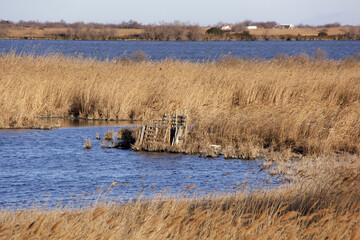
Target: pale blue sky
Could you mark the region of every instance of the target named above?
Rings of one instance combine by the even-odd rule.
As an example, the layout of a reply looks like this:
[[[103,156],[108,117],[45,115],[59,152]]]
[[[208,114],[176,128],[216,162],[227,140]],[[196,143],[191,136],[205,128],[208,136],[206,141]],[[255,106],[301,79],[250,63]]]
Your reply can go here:
[[[282,23],[319,25],[328,23],[339,22],[344,25],[348,24],[353,25],[360,25],[360,0],[270,0],[247,0],[249,1],[225,0],[217,1],[209,0],[115,0],[0,0],[0,19],[15,21],[23,20],[54,21],[59,21],[63,19],[67,22],[74,22],[78,21],[106,23],[118,23],[123,21],[134,20],[144,24],[150,23],[171,22],[177,20],[197,24],[204,26],[209,25],[213,25],[219,22],[227,22],[232,23],[244,21],[246,19],[254,21],[275,21]]]

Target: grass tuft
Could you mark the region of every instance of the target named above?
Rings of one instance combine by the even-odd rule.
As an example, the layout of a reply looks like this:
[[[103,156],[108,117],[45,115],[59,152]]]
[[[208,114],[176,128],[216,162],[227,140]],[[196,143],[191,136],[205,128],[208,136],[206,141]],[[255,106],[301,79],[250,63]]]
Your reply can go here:
[[[91,149],[91,140],[90,139],[86,139],[83,146],[84,146],[85,149]]]
[[[105,135],[105,140],[110,141],[112,141],[114,137],[114,131],[112,130],[110,131],[105,132],[104,137]]]

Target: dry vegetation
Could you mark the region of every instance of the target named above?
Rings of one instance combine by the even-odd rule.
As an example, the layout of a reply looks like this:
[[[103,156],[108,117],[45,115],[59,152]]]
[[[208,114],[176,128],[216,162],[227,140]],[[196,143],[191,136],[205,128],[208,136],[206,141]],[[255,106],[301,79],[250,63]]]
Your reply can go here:
[[[16,39],[51,39],[86,40],[115,40],[130,39],[134,39],[145,31],[141,29],[127,29],[105,28],[100,29],[86,28],[51,28],[29,27],[15,27],[13,28],[9,28],[6,33],[3,34],[3,37],[7,36],[7,38]]]
[[[110,131],[105,132],[104,136],[105,138],[105,140],[110,141],[112,141],[114,137],[114,131],[112,130]]]
[[[253,30],[244,29],[240,31],[225,33],[221,36],[216,36],[209,34],[204,34],[209,27],[201,27],[194,25],[187,26],[187,25],[168,24],[159,26],[146,26],[142,29],[121,29],[108,27],[106,28],[96,29],[87,27],[77,28],[52,28],[30,27],[13,27],[0,30],[0,38],[21,39],[48,39],[71,40],[148,40],[152,41],[156,40],[165,41],[190,41],[213,40],[288,40],[359,40],[360,32],[360,27],[344,27],[322,28],[308,28],[286,29],[271,29],[261,28]],[[251,38],[244,38],[243,33],[249,33]],[[326,36],[319,37],[319,33],[325,33]]]
[[[191,131],[189,140],[183,150],[189,153],[206,152],[209,144],[221,145],[227,157],[254,158],[272,154],[275,158],[279,152],[286,158],[298,155],[315,155],[347,152],[358,155],[360,148],[360,125],[358,116],[360,115],[360,60],[352,57],[342,61],[323,60],[324,53],[319,51],[314,55],[319,59],[312,59],[305,55],[289,57],[280,56],[272,60],[246,60],[227,58],[217,62],[196,63],[167,60],[162,62],[132,62],[127,59],[101,62],[91,59],[67,58],[55,55],[46,57],[24,56],[5,54],[0,57],[0,128],[13,128],[39,127],[37,116],[82,117],[92,119],[114,119],[147,120],[159,117],[163,114],[186,109],[195,128]]]
[[[59,22],[50,22],[20,21],[16,23],[4,20],[0,20],[0,38],[9,39],[45,39],[68,40],[130,40],[173,41],[195,41],[230,40],[234,41],[245,40],[307,40],[360,40],[360,26],[342,26],[338,23],[328,24],[320,26],[306,26],[300,25],[295,29],[273,29],[279,24],[273,21],[263,22],[253,22],[249,20],[233,24],[221,23],[217,23],[218,34],[205,34],[209,27],[202,27],[198,25],[176,21],[169,23],[163,22],[157,25],[151,24],[147,25],[143,25],[135,21],[131,21],[115,24],[84,23],[84,22],[67,23],[63,21]],[[232,26],[232,32],[223,32],[219,29],[224,25],[228,25]],[[259,28],[251,31],[246,28],[251,25],[256,26]]]
[[[281,162],[269,169],[272,174],[279,174],[289,182],[273,190],[247,191],[245,185],[239,185],[235,192],[202,196],[188,196],[188,191],[173,197],[162,196],[119,204],[105,201],[77,208],[63,208],[47,209],[41,206],[32,208],[0,209],[0,239],[223,239],[360,239],[360,163],[359,159],[360,145],[360,60],[355,56],[342,61],[325,60],[323,52],[317,51],[312,59],[304,55],[290,57],[281,55],[272,60],[244,60],[227,57],[217,62],[194,63],[169,60],[161,62],[137,62],[126,59],[98,62],[94,59],[67,58],[57,55],[45,57],[25,56],[6,54],[0,56],[0,128],[39,127],[39,116],[82,117],[86,118],[144,120],[157,118],[163,114],[185,109],[189,114],[193,128],[184,147],[184,152],[206,152],[209,144],[220,144],[226,156],[231,157],[253,158],[266,155],[274,159],[288,159],[295,156],[303,156],[303,162]],[[121,138],[130,132],[120,132]],[[263,166],[265,171],[271,162]],[[333,153],[350,153],[345,155]]]
[[[86,139],[83,146],[85,149],[91,149],[91,140],[90,139]]]
[[[186,189],[183,194],[176,197],[161,197],[148,200],[141,200],[119,204],[106,202],[99,202],[94,205],[87,205],[81,208],[70,209],[64,208],[50,209],[38,208],[10,210],[6,209],[0,210],[0,239],[350,239],[354,240],[360,238],[360,167],[358,158],[353,156],[337,158],[325,158],[317,159],[311,164],[307,161],[284,172],[286,176],[293,171],[288,177],[292,179],[291,183],[271,191],[263,190],[255,192],[240,190],[235,193],[203,196],[187,196]],[[303,172],[303,166],[308,168]],[[188,186],[188,190],[195,186]]]
[[[310,27],[305,28],[285,29],[259,29],[247,30],[249,31],[251,35],[292,35],[311,36],[316,36],[321,32],[325,32],[329,35],[338,35],[345,34],[351,31],[359,31],[360,27],[347,27],[343,27],[321,28],[308,28]]]

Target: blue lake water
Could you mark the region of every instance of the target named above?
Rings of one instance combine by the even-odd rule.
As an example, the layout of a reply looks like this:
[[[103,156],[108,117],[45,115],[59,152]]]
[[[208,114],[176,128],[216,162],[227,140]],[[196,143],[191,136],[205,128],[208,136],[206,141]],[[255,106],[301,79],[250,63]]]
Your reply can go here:
[[[268,171],[260,171],[262,161],[226,160],[222,157],[211,159],[191,155],[156,153],[138,152],[116,149],[102,148],[100,144],[102,140],[96,140],[96,133],[100,133],[103,138],[105,132],[109,130],[118,130],[120,126],[102,126],[86,126],[68,127],[46,131],[42,130],[0,130],[0,208],[17,207],[21,202],[23,206],[31,205],[35,199],[37,203],[63,201],[67,203],[73,199],[71,194],[80,195],[86,192],[91,194],[75,199],[79,201],[89,200],[97,198],[96,190],[109,187],[113,182],[122,183],[109,193],[107,199],[115,199],[126,200],[136,198],[143,191],[145,198],[167,188],[170,193],[174,194],[184,191],[186,187],[194,184],[198,186],[186,192],[209,193],[213,191],[222,192],[232,191],[239,184],[250,182],[245,187],[256,188],[265,186],[270,187],[278,185],[281,181],[275,177],[270,177]],[[83,147],[85,139],[91,139],[92,147],[89,151]]]
[[[236,57],[247,58],[260,57],[258,58],[270,59],[279,54],[296,55],[303,53],[312,56],[313,52],[319,48],[326,52],[328,58],[338,60],[360,52],[360,41],[239,41],[235,42],[231,41],[187,42],[168,42],[134,41],[77,41],[35,40],[0,40],[0,52],[3,53],[14,51],[18,53],[41,55],[60,53],[67,56],[79,56],[96,58],[101,60],[122,57],[129,57],[133,52],[142,51],[153,60],[156,61],[168,58],[176,58],[182,60],[187,60],[196,61],[217,59],[225,55],[230,55]]]

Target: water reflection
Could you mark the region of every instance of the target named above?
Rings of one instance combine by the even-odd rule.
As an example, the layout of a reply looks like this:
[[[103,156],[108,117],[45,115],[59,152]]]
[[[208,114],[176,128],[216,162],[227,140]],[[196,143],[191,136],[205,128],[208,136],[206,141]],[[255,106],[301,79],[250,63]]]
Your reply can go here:
[[[60,126],[61,128],[76,127],[92,127],[103,126],[101,127],[110,126],[132,126],[140,124],[139,122],[123,121],[117,121],[97,120],[77,119],[71,119],[63,118],[65,119],[59,118],[41,118],[43,119],[39,119],[40,126],[41,125],[56,126]]]

